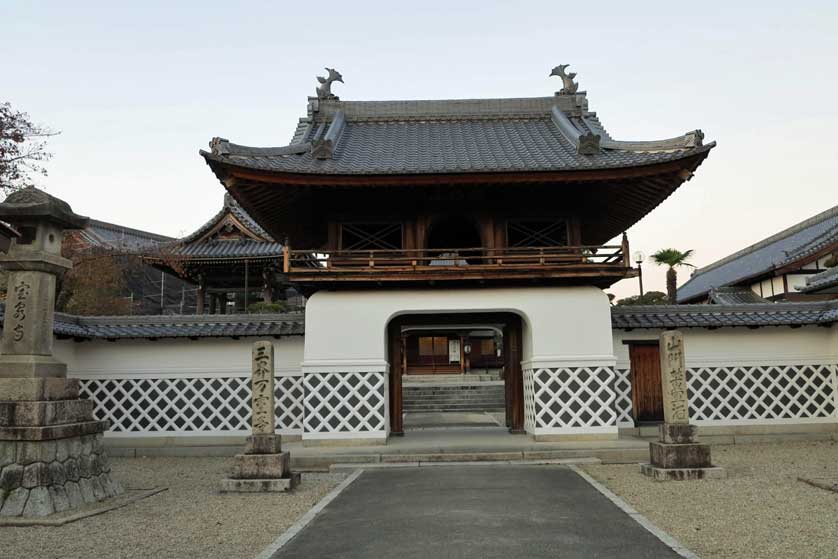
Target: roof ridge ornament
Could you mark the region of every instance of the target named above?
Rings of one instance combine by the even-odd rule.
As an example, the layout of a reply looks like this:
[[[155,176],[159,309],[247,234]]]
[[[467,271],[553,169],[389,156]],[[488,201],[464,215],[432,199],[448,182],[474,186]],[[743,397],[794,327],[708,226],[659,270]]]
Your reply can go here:
[[[564,70],[570,66],[569,64],[561,64],[553,68],[549,76],[557,76],[561,78],[563,83],[562,89],[555,94],[560,95],[575,95],[578,90],[578,83],[573,81],[577,74],[573,72],[567,73]]]
[[[344,83],[341,74],[337,71],[335,69],[326,67],[325,69],[328,73],[328,77],[316,76],[317,80],[321,85],[316,88],[317,99],[324,100],[324,99],[339,100],[339,98],[331,92],[331,86],[333,82],[337,82]]]

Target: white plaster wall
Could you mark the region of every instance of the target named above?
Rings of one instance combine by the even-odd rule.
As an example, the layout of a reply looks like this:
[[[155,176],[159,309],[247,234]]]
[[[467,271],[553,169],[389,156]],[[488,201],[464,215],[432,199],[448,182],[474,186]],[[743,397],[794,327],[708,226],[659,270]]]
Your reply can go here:
[[[131,377],[171,377],[197,375],[204,377],[219,376],[237,376],[249,374],[251,369],[251,347],[256,338],[200,338],[195,340],[177,338],[154,341],[144,340],[131,340],[74,342],[63,340],[56,342],[55,354],[57,358],[67,363],[69,375],[84,378],[106,377],[110,378]],[[295,336],[273,340],[275,351],[275,368],[277,375],[299,374],[303,351],[303,336]]]
[[[592,287],[533,288],[366,291],[317,292],[308,300],[306,308],[306,336],[303,369],[315,371],[386,370],[386,326],[393,317],[405,314],[461,313],[478,312],[512,312],[520,315],[524,322],[523,356],[525,361],[538,361],[540,366],[550,366],[550,360],[571,366],[573,361],[613,361],[609,303],[606,295],[599,289]]]
[[[683,328],[686,363],[688,367],[707,366],[752,365],[780,365],[838,363],[838,327],[805,326],[800,328],[780,327],[765,327],[756,329],[738,328],[723,328],[715,330]],[[625,368],[629,366],[628,346],[622,342],[629,340],[657,340],[661,330],[634,330],[630,331],[614,330],[613,347],[618,367]]]

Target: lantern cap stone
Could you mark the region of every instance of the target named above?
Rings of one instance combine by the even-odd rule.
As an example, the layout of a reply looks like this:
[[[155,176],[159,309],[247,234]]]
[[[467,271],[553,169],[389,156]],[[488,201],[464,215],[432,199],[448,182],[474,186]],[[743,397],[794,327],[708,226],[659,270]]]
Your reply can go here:
[[[68,203],[34,187],[28,187],[12,193],[0,204],[0,219],[12,224],[26,223],[34,221],[45,221],[57,224],[66,229],[81,229],[88,223],[88,217],[75,214]]]

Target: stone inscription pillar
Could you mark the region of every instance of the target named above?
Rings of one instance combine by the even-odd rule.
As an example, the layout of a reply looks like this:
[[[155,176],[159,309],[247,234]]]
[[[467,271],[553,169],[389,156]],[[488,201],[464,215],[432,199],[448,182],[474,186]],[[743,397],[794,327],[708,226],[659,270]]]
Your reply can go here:
[[[251,405],[251,424],[252,434],[247,439],[244,454],[236,454],[233,472],[230,477],[222,480],[220,492],[275,492],[292,490],[299,482],[300,478],[299,474],[293,474],[290,469],[290,453],[281,451],[281,437],[275,433],[275,408],[274,349],[273,342],[267,341],[253,343],[252,352]]]
[[[670,331],[660,334],[660,355],[664,416],[665,424],[689,424],[689,413],[683,335],[680,331]]]
[[[641,472],[645,475],[659,481],[726,477],[722,468],[712,466],[710,445],[696,442],[697,426],[689,424],[689,405],[683,334],[679,331],[667,331],[660,335],[660,352],[661,376],[664,410],[664,422],[659,428],[659,441],[650,442],[650,464],[641,464]]]

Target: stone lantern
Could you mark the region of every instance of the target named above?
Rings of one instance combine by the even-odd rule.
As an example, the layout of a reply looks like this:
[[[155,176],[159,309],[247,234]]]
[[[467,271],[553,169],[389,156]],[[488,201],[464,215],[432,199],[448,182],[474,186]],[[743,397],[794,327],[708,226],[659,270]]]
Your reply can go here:
[[[53,357],[53,325],[57,275],[71,268],[72,262],[60,255],[64,230],[83,228],[88,218],[74,214],[69,204],[33,187],[10,194],[0,206],[0,219],[13,225],[21,235],[12,242],[7,254],[0,256],[0,265],[9,272],[0,356],[0,516],[43,516],[73,508],[122,493],[122,488],[110,478],[110,467],[102,445],[102,435],[109,423],[93,419],[94,401],[79,398],[79,380],[66,378],[66,365]]]

